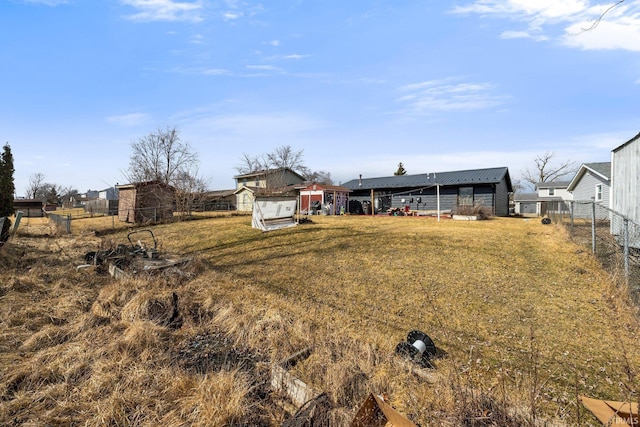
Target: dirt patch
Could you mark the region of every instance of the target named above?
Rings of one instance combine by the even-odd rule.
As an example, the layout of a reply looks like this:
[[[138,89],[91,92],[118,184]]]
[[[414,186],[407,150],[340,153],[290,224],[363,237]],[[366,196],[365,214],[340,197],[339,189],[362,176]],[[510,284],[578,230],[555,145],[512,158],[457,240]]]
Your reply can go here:
[[[266,362],[265,358],[247,349],[236,348],[233,343],[233,339],[223,332],[218,331],[208,332],[209,333],[199,334],[185,340],[179,344],[176,352],[175,359],[176,363],[182,368],[191,371],[202,374],[213,371],[236,368],[246,371],[256,373],[258,364]]]

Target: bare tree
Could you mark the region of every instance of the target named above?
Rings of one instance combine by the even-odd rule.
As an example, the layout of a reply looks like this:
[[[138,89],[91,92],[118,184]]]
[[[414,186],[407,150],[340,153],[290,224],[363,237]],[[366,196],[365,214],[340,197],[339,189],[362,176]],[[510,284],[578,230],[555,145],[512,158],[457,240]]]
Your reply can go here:
[[[246,153],[243,153],[241,161],[235,168],[239,174],[243,175],[253,173],[259,171],[269,169],[266,161],[257,156],[252,156]]]
[[[288,168],[304,175],[309,169],[303,164],[304,153],[302,149],[297,151],[288,145],[278,147],[272,152],[257,156],[253,156],[243,152],[240,164],[236,165],[235,169],[241,174],[248,174],[263,171]]]
[[[557,181],[557,180],[575,172],[576,168],[576,163],[572,161],[565,161],[559,164],[553,164],[552,162],[556,156],[556,153],[552,151],[548,151],[543,154],[536,157],[534,161],[536,167],[533,170],[528,167],[522,172],[522,179],[527,182],[535,186],[537,183]]]
[[[513,193],[520,193],[525,190],[525,185],[523,184],[521,179],[514,179],[516,178],[512,179],[512,183]]]
[[[30,175],[28,184],[26,190],[25,190],[27,198],[36,199],[44,183],[45,174],[38,172]]]
[[[42,200],[50,204],[59,204],[61,197],[60,193],[62,189],[59,185],[51,183],[43,183],[40,187],[37,193],[35,198]]]
[[[167,127],[163,129],[158,129],[139,139],[131,144],[132,152],[130,157],[129,168],[123,173],[128,180],[133,183],[140,183],[150,181],[155,181],[165,185],[171,186],[174,192],[176,207],[182,219],[191,211],[193,204],[201,195],[205,191],[207,182],[198,175],[198,155],[187,142],[182,141],[176,128]]]
[[[325,171],[313,171],[304,164],[304,150],[294,150],[290,145],[284,145],[276,148],[273,152],[255,156],[244,153],[239,164],[235,168],[240,175],[250,174],[262,171],[271,172],[272,178],[275,174],[272,171],[279,170],[290,169],[304,177],[306,181],[331,185],[332,183],[330,173]]]
[[[330,172],[322,171],[315,171],[305,174],[305,178],[310,182],[320,184],[329,185],[333,185],[333,180],[332,180]]]
[[[277,169],[282,168],[288,168],[295,171],[299,171],[306,168],[303,161],[304,156],[302,150],[295,151],[291,146],[288,145],[282,146],[276,148],[273,153],[268,153],[266,156],[269,168]]]
[[[132,152],[128,169],[124,173],[125,177],[131,182],[157,181],[169,185],[176,185],[179,176],[192,169],[198,162],[198,155],[192,149],[188,143],[181,140],[178,130],[168,127],[164,129],[159,129],[139,139],[131,144]]]
[[[174,181],[176,209],[181,219],[189,216],[194,208],[203,202],[208,185],[207,181],[200,177],[198,170],[194,167],[191,171],[182,171],[178,173]]]

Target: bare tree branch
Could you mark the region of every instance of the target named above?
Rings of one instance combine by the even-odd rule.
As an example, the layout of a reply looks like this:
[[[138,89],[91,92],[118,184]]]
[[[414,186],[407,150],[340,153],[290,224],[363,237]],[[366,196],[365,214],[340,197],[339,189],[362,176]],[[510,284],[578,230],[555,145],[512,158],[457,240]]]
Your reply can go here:
[[[303,150],[294,151],[292,147],[288,145],[277,147],[273,153],[267,154],[268,166],[275,169],[282,168],[287,168],[296,171],[304,167],[303,158]]]
[[[624,2],[626,0],[618,0],[610,6],[593,22],[591,26],[587,28],[583,28],[582,31],[585,32],[590,31],[596,28],[602,20],[606,14],[616,7]]]
[[[246,174],[253,173],[258,171],[267,169],[267,165],[266,161],[261,160],[259,156],[252,156],[246,153],[243,153],[240,164],[236,165],[235,168],[240,175]]]
[[[538,156],[534,159],[535,167],[533,170],[528,167],[522,172],[522,179],[525,181],[530,183],[535,186],[537,183],[557,181],[559,179],[575,172],[576,167],[576,163],[572,161],[565,161],[557,165],[552,165],[552,160],[556,157],[556,153],[552,151],[548,151],[543,154]]]
[[[175,185],[179,175],[189,170],[198,163],[198,155],[192,149],[188,143],[182,141],[176,129],[167,127],[150,133],[131,144],[132,152],[128,170],[124,172],[126,178],[131,182],[158,181],[168,185]]]
[[[25,191],[28,198],[32,199],[36,199],[39,192],[44,183],[45,174],[38,172],[30,175],[29,180],[27,187]]]
[[[204,198],[209,183],[199,175],[198,168],[194,166],[190,171],[183,170],[179,173],[174,180],[176,209],[180,218],[184,219],[189,216],[196,205],[200,204]]]

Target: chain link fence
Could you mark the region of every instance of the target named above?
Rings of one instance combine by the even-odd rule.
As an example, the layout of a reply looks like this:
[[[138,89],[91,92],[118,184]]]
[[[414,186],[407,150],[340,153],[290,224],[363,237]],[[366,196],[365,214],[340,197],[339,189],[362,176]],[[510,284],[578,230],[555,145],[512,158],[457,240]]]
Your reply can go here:
[[[623,277],[636,301],[640,301],[640,225],[627,217],[594,201],[555,201],[546,203],[545,216],[553,221],[566,227],[571,237],[575,242],[587,246],[602,264],[605,269],[615,276]]]
[[[126,229],[134,225],[147,225],[165,222],[217,217],[236,213],[235,206],[229,203],[201,203],[195,203],[186,210],[179,210],[173,205],[144,208],[129,209],[120,217],[118,210],[113,208],[103,209],[93,206],[45,212],[45,216],[56,228],[58,233],[66,234],[87,229],[99,231]]]

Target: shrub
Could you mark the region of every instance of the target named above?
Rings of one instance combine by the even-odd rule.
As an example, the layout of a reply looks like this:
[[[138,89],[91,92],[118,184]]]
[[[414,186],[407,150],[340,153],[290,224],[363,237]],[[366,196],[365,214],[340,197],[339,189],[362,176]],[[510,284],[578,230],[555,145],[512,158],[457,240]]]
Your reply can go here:
[[[453,211],[453,215],[477,216],[479,220],[487,219],[493,215],[492,208],[488,207],[481,204],[477,204],[472,206],[468,205],[457,206]]]

